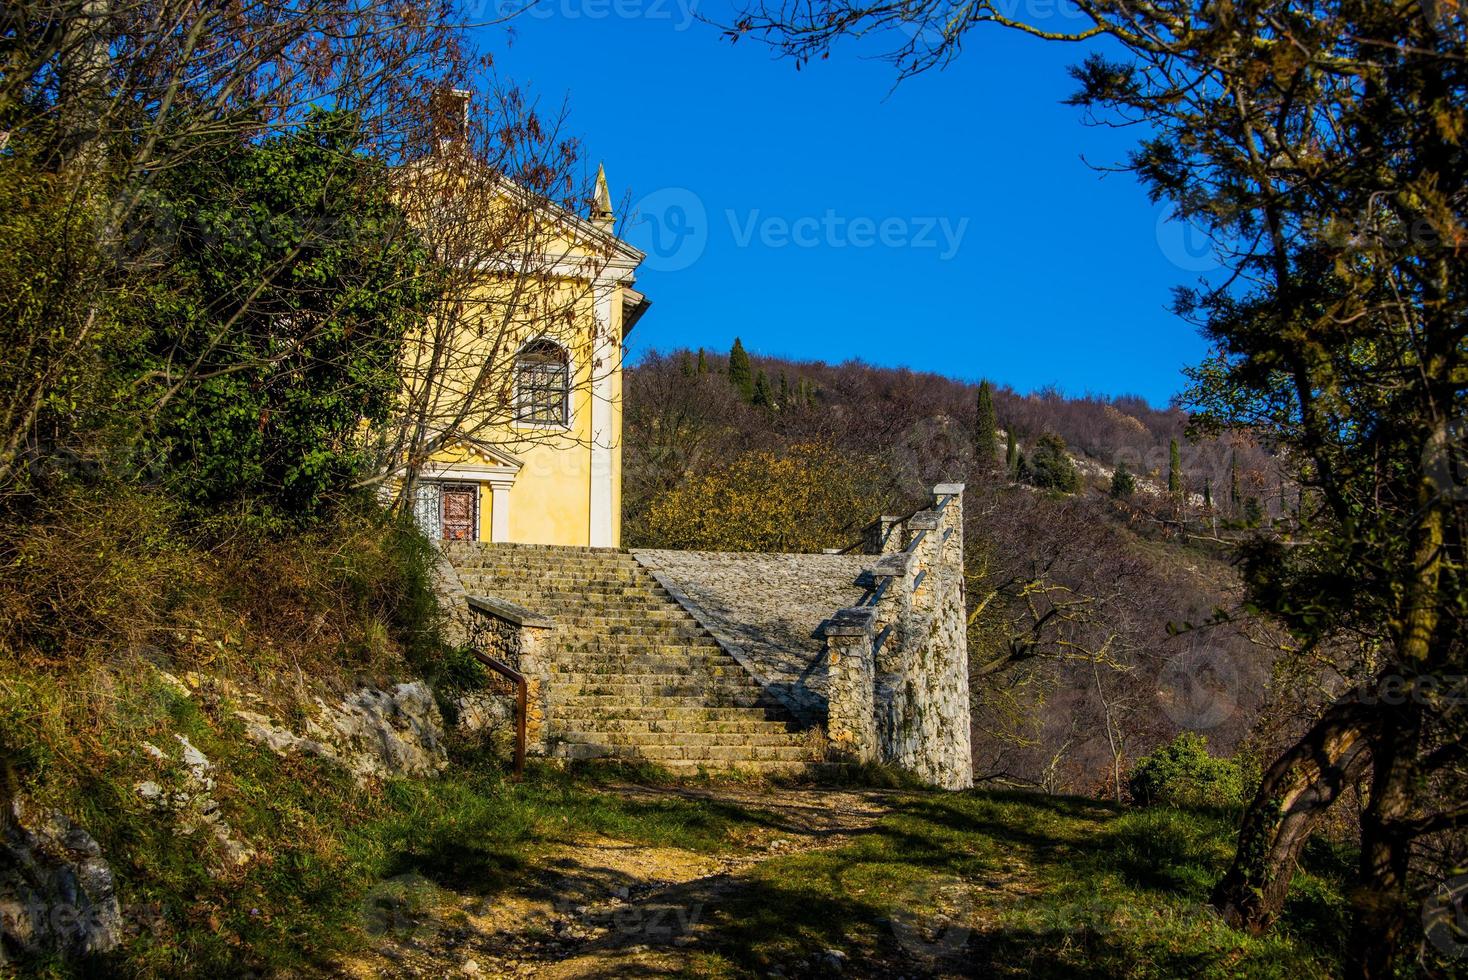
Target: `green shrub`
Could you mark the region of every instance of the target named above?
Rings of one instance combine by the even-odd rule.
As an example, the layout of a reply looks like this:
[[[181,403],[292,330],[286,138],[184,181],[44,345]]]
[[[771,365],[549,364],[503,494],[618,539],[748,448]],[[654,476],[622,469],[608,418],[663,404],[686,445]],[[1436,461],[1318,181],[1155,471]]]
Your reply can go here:
[[[1161,747],[1139,760],[1132,772],[1129,785],[1132,800],[1143,805],[1163,805],[1183,807],[1237,808],[1245,805],[1249,788],[1244,769],[1237,760],[1213,757],[1207,750],[1207,738],[1185,731],[1169,744]]]
[[[1057,435],[1047,432],[1037,439],[1029,460],[1029,480],[1037,487],[1057,490],[1066,493],[1072,493],[1079,489],[1079,476],[1063,439]]]

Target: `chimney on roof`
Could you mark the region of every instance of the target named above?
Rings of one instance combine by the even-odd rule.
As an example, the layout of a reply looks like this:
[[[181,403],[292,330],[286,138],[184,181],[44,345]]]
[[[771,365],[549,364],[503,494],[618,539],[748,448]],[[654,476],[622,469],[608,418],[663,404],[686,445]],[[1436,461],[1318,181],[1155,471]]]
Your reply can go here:
[[[441,149],[454,145],[467,145],[468,139],[469,110],[473,92],[468,89],[442,87],[433,94],[430,103],[431,122],[438,145]]]
[[[602,231],[611,232],[613,228],[615,215],[613,211],[609,189],[603,165],[599,164],[590,216],[593,224]]]

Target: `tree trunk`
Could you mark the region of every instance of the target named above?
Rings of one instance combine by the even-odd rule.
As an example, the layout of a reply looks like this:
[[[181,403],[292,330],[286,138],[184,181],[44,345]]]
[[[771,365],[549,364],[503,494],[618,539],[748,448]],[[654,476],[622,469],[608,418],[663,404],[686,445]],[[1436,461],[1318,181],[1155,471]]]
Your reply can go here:
[[[1412,922],[1407,880],[1412,839],[1411,833],[1404,829],[1413,809],[1417,774],[1418,738],[1421,728],[1419,706],[1409,702],[1388,713],[1381,734],[1372,740],[1373,771],[1369,801],[1361,819],[1362,839],[1358,888],[1351,897],[1355,912],[1350,977],[1371,980],[1394,977],[1396,955]]]
[[[1347,786],[1363,772],[1371,757],[1366,737],[1369,713],[1354,690],[1332,704],[1304,736],[1275,762],[1262,779],[1260,790],[1244,816],[1235,858],[1209,900],[1230,926],[1258,934],[1269,927],[1281,911],[1299,855],[1319,819]]]

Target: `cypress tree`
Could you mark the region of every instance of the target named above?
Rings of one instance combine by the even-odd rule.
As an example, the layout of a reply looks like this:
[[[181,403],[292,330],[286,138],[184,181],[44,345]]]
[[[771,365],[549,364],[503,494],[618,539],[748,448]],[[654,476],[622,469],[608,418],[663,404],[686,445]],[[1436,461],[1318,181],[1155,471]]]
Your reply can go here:
[[[1205,481],[1203,493],[1203,504],[1206,509],[1212,509],[1211,486],[1211,478],[1205,477]]]
[[[704,375],[709,373],[709,365],[703,348],[699,348],[697,358],[697,375]]]
[[[1006,471],[1012,479],[1019,479],[1018,464],[1019,460],[1014,432],[1010,428],[1006,433]]]
[[[1180,449],[1177,441],[1174,437],[1170,442],[1168,480],[1167,484],[1169,495],[1179,500],[1182,495],[1182,479]]]
[[[779,395],[778,407],[783,408],[787,407],[790,402],[790,389],[786,373],[783,369],[780,374]]]
[[[752,400],[754,395],[754,380],[748,355],[743,346],[741,339],[736,337],[729,355],[728,366],[728,377],[730,382],[747,402]]]
[[[977,397],[975,435],[975,462],[980,471],[986,474],[992,472],[996,463],[996,421],[992,397],[992,386],[985,380],[980,385]]]
[[[770,384],[765,370],[761,369],[758,373],[754,387],[752,399],[753,403],[759,407],[770,408],[774,407],[774,399]]]
[[[682,374],[686,377],[693,376],[695,369],[689,352],[685,350],[680,353],[680,367]]]

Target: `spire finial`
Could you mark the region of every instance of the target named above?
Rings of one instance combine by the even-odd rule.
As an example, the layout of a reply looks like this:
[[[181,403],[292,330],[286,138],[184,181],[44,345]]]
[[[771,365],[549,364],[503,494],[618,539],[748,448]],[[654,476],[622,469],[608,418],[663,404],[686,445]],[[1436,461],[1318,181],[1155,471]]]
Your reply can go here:
[[[603,163],[599,163],[591,212],[592,219],[598,221],[611,221],[614,216],[608,184]]]

